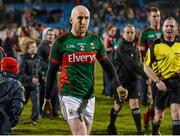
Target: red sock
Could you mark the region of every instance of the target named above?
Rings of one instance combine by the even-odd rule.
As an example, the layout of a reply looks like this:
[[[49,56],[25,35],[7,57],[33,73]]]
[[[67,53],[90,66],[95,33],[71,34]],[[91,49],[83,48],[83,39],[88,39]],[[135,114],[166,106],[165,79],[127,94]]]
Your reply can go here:
[[[150,109],[150,113],[151,119],[153,119],[155,114],[155,110],[154,109]]]
[[[144,115],[144,121],[149,121],[151,117],[151,110],[153,109],[148,109],[148,110]]]

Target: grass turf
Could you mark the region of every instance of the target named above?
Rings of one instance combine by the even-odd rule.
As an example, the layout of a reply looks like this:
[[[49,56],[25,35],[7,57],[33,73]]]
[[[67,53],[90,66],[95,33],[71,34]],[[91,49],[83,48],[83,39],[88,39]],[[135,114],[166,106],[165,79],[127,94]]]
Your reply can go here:
[[[62,117],[55,119],[49,120],[51,119],[42,119],[44,118],[39,119],[39,124],[34,126],[30,124],[31,106],[31,102],[29,102],[24,108],[21,118],[20,122],[13,131],[13,134],[17,135],[49,135],[47,134],[56,135],[69,135],[71,134],[69,129],[66,123],[62,118]],[[106,131],[109,121],[110,111],[113,105],[113,100],[112,98],[108,98],[102,95],[102,86],[103,88],[102,81],[102,70],[100,67],[99,63],[97,63],[95,71],[95,89],[96,103],[94,119],[91,134],[94,135],[106,135],[108,131]],[[136,131],[134,123],[132,118],[131,111],[127,102],[126,101],[121,111],[118,115],[117,122],[116,120],[116,125],[118,132],[118,134],[123,135],[131,135],[136,134]],[[162,135],[170,135],[171,133],[171,118],[169,108],[167,108],[166,111],[165,119],[162,123],[160,130]],[[140,109],[142,114],[146,111],[148,107],[146,106],[141,106]],[[150,130],[145,132],[145,134],[150,135],[151,131]],[[61,116],[61,113],[59,112],[60,116]],[[143,120],[142,122],[142,127],[143,125]]]

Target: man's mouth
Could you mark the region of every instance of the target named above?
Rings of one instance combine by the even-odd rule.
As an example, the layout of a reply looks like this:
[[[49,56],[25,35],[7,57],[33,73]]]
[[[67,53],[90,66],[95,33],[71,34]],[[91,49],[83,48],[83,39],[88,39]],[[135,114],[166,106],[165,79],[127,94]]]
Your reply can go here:
[[[172,32],[167,32],[168,34],[172,34]]]
[[[80,26],[80,28],[86,28],[86,26]]]

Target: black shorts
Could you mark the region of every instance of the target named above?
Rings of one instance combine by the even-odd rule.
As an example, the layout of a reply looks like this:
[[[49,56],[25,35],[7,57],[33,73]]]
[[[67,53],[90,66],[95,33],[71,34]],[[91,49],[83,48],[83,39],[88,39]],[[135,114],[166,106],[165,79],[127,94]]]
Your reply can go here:
[[[172,77],[167,79],[163,81],[165,84],[167,88],[167,91],[165,92],[158,91],[157,87],[154,84],[154,89],[157,89],[155,90],[153,91],[157,91],[157,95],[155,97],[155,102],[154,102],[156,110],[157,109],[164,109],[168,106],[169,106],[173,103],[175,103],[180,104],[180,77],[176,76],[177,77]]]
[[[123,87],[128,90],[128,96],[126,100],[133,99],[138,99],[140,95],[139,96],[139,92],[137,84],[138,83],[136,79],[135,81],[123,83],[122,84]],[[115,101],[117,104],[121,104],[122,102],[121,103],[116,95],[115,97]]]
[[[134,81],[129,83],[123,84],[121,85],[128,90],[128,98],[126,99],[135,99],[139,98],[139,93],[137,85],[137,81]]]

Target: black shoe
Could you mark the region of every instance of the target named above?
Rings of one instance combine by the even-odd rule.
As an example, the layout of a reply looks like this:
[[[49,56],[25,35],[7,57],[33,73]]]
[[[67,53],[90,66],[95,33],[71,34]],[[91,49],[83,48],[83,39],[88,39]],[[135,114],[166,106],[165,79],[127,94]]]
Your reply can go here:
[[[38,123],[38,121],[36,120],[32,120],[31,123],[31,125],[37,125]]]
[[[108,134],[111,135],[117,135],[117,131],[115,126],[113,126],[109,125],[107,129]]]
[[[161,135],[160,131],[159,130],[154,134],[157,135]]]

